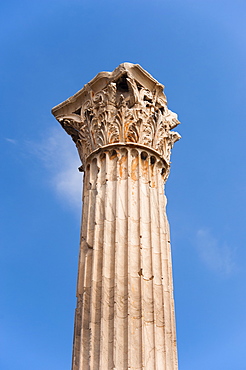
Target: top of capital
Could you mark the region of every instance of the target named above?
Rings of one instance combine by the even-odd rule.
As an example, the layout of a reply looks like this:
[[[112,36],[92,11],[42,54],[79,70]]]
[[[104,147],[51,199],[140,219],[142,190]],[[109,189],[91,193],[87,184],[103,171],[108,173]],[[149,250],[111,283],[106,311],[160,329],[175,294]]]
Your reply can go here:
[[[66,100],[53,108],[52,111],[53,115],[57,118],[63,115],[70,114],[79,109],[84,100],[86,100],[90,92],[94,95],[95,94],[103,89],[112,82],[117,84],[118,90],[124,90],[124,77],[128,78],[127,84],[132,91],[133,85],[132,87],[129,80],[134,80],[137,85],[141,86],[150,91],[157,90],[160,99],[161,97],[165,105],[167,103],[165,95],[163,91],[164,87],[165,86],[160,83],[146,71],[138,64],[128,63],[130,62],[124,62],[119,65],[115,70],[111,72],[105,71],[100,72],[80,90],[75,94],[71,97]]]

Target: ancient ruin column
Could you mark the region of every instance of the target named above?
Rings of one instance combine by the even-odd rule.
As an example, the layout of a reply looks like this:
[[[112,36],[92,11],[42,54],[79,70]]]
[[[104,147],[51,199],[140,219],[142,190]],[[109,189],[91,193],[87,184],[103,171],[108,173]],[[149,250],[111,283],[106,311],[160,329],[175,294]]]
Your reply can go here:
[[[81,90],[73,96],[53,109],[53,114],[76,144],[82,163],[81,169],[84,173],[83,200],[83,208],[78,276],[72,370],[125,370],[129,369],[164,370],[177,370],[177,356],[169,228],[166,213],[166,198],[164,192],[164,185],[169,173],[171,147],[181,137],[175,132],[171,131],[179,122],[176,115],[168,109],[162,85],[138,65],[123,63],[112,72],[101,72]]]

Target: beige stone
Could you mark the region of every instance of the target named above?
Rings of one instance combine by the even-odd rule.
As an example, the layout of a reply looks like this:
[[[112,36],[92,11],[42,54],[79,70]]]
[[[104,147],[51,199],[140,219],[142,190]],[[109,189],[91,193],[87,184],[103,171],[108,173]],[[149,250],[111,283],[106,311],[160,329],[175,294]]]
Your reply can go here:
[[[176,114],[168,110],[166,98],[163,92],[163,86],[138,65],[123,63],[112,72],[101,72],[81,90],[72,97],[54,108],[52,112],[76,144],[82,163],[81,170],[85,170],[83,193],[83,207],[80,254],[79,261],[72,370],[124,369],[177,370],[177,356],[169,228],[166,213],[166,198],[164,194],[164,185],[169,174],[171,149],[180,136],[171,130],[179,124]]]

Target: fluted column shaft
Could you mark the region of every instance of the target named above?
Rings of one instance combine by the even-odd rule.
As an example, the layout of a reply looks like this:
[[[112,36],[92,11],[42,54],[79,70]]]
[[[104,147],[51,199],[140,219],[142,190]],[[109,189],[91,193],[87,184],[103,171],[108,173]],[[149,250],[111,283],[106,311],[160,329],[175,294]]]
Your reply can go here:
[[[91,154],[87,159],[85,167],[83,198],[83,213],[77,294],[77,304],[75,322],[73,364],[73,370],[125,370],[129,369],[164,370],[177,370],[177,360],[171,260],[169,230],[166,214],[166,198],[164,194],[164,186],[167,167],[164,161],[156,151],[133,144],[119,144],[103,147]]]

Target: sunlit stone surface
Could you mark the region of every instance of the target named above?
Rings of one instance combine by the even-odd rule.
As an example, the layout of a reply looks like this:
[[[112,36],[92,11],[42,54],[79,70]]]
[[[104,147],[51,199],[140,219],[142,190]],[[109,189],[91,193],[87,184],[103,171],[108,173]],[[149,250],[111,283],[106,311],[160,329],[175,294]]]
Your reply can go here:
[[[112,72],[101,72],[81,90],[73,96],[53,109],[53,114],[76,144],[82,163],[80,170],[84,172],[83,209],[79,263],[73,353],[73,370],[141,369],[152,370],[174,370],[178,369],[176,342],[169,227],[166,215],[166,198],[164,194],[164,185],[169,173],[171,149],[180,136],[171,130],[179,124],[176,114],[168,110],[162,85],[138,65],[123,63]]]

